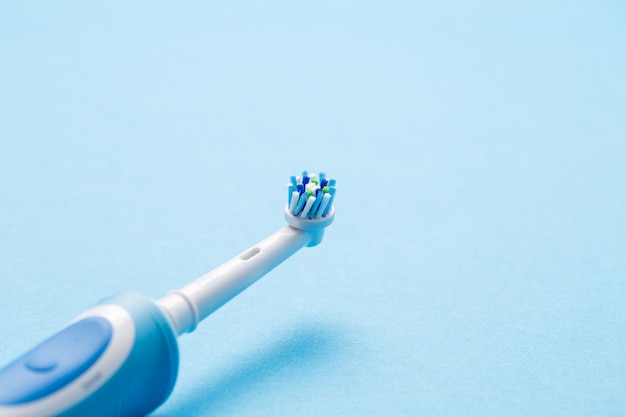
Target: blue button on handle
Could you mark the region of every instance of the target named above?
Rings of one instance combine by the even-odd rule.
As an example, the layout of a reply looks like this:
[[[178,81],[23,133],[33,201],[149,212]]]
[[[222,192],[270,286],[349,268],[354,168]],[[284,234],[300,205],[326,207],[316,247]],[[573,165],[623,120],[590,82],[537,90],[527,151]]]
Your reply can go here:
[[[32,371],[37,372],[49,372],[53,370],[58,365],[58,360],[54,356],[53,352],[46,350],[41,350],[41,349],[37,352],[33,352],[28,358],[25,362],[26,367]]]
[[[102,354],[110,342],[113,333],[113,329],[109,321],[100,317],[91,317],[79,321],[62,330],[0,371],[0,405],[13,405],[22,404],[42,398],[64,387],[85,372]]]

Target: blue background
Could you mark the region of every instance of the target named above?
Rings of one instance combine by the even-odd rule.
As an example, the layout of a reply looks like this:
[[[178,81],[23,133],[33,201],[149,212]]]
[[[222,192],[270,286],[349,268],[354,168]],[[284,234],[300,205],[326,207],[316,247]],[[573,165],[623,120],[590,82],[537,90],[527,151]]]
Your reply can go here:
[[[3,2],[0,12],[0,363],[7,362],[107,295],[129,290],[158,298],[231,258],[282,226],[287,178],[303,169],[326,172],[338,180],[337,215],[321,246],[302,251],[181,339],[181,368],[175,392],[154,417],[254,415],[568,416],[625,415],[626,401],[626,7],[622,1],[530,1],[512,2],[228,2],[108,4]]]

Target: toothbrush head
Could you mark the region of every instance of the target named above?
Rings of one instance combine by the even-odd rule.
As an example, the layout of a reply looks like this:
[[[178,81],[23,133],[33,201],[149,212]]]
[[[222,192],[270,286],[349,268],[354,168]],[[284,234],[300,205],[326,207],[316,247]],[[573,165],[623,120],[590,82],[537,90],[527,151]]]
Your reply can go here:
[[[301,230],[311,230],[322,229],[331,224],[334,218],[334,211],[333,202],[336,192],[336,181],[333,179],[327,179],[325,173],[321,172],[318,174],[310,173],[303,171],[301,176],[291,176],[288,186],[288,200],[285,210],[285,218],[290,225]]]

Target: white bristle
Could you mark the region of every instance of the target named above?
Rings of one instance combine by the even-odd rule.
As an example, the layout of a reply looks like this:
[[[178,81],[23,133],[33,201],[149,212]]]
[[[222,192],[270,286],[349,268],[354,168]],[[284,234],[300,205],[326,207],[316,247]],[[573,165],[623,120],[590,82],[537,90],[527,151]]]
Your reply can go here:
[[[293,193],[292,191],[291,203],[289,207],[289,211],[292,213],[294,213],[298,203],[299,198],[299,194],[298,191],[294,191]]]
[[[311,208],[315,202],[315,197],[311,196],[307,199],[307,200],[306,204],[300,215],[301,218],[306,218]]]

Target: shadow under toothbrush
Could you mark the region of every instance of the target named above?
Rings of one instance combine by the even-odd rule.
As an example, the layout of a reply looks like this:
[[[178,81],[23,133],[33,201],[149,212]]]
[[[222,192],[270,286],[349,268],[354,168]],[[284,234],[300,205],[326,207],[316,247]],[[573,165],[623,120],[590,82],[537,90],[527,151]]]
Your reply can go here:
[[[276,341],[269,349],[265,349],[251,360],[244,360],[228,371],[224,371],[221,375],[214,376],[208,387],[204,385],[195,389],[171,408],[165,402],[164,409],[156,409],[149,417],[163,417],[203,415],[220,415],[219,410],[238,402],[256,387],[273,378],[280,377],[293,379],[293,383],[297,384],[303,373],[314,372],[315,367],[321,364],[327,365],[340,356],[345,348],[346,330],[333,323],[308,322],[300,325],[287,336]]]

